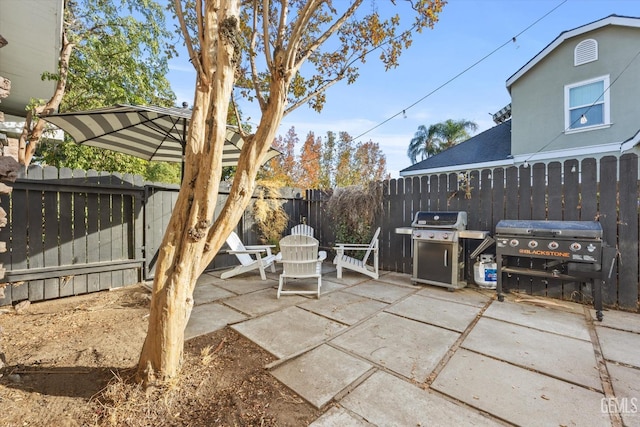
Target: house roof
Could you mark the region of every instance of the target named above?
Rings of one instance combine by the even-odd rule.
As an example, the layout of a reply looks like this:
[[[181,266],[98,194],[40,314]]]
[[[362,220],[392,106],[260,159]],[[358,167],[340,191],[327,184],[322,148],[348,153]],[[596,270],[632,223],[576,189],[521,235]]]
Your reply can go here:
[[[0,101],[0,112],[24,118],[26,114],[25,108],[32,98],[39,99],[50,99],[55,89],[56,82],[40,79],[43,72],[57,73],[61,46],[64,5],[64,0],[32,0],[10,1],[0,0],[0,34],[8,43],[0,49],[0,76],[11,80],[11,89],[8,97]]]
[[[482,168],[484,164],[492,166],[510,161],[511,149],[511,120],[508,120],[442,152],[435,155],[400,171],[400,176],[405,176],[437,172],[447,169],[452,170],[463,170],[468,165],[477,168]]]
[[[581,26],[571,30],[564,31],[540,52],[522,67],[506,81],[506,87],[511,92],[511,86],[522,76],[548,55],[562,43],[569,39],[595,30],[607,26],[622,26],[640,28],[640,18],[623,16],[613,14],[604,18]]]

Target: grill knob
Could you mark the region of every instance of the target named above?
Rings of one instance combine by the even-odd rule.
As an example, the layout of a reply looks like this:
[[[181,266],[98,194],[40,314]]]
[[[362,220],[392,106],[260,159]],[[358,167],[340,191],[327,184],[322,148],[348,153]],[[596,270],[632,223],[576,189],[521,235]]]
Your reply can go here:
[[[570,245],[570,249],[575,252],[580,250],[582,247],[580,243],[576,242],[575,242]]]
[[[447,239],[449,238],[449,233],[446,233],[446,232],[442,234],[442,238],[446,240]]]
[[[428,235],[428,237],[432,239],[435,238],[435,234],[434,232],[430,232]]]
[[[533,240],[528,243],[528,247],[532,249],[537,247],[538,246],[538,242],[534,240]]]
[[[552,250],[558,249],[559,245],[556,241],[552,241],[548,244],[548,248]]]
[[[509,241],[509,245],[512,247],[515,247],[519,245],[519,241],[516,239],[512,239]]]

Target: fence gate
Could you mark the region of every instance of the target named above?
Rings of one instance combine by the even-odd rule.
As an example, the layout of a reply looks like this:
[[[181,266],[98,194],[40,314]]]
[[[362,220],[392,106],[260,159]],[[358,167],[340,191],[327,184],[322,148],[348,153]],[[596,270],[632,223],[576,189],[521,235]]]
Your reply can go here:
[[[179,186],[146,185],[144,189],[144,227],[143,246],[145,259],[143,277],[144,281],[153,279],[159,250],[166,229],[170,220],[174,205],[176,203],[179,190]]]
[[[10,195],[3,195],[2,206],[9,206],[8,225],[0,230],[0,240],[8,242],[6,252],[0,254],[0,261],[6,270],[5,280],[7,284],[4,298],[0,299],[0,306],[25,300],[38,301],[120,287],[140,280],[140,274],[143,263],[141,245],[142,239],[141,220],[143,192],[133,175],[110,174],[64,168],[59,170],[53,167],[30,166],[12,185],[13,189]]]

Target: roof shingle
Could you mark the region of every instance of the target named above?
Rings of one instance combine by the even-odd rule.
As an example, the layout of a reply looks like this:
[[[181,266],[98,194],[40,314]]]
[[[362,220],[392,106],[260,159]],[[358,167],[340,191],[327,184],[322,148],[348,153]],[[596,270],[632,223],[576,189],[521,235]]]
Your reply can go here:
[[[506,160],[511,154],[511,120],[508,120],[444,151],[437,154],[400,171],[400,173],[422,171],[422,169],[427,174],[429,169],[439,168],[460,165]]]

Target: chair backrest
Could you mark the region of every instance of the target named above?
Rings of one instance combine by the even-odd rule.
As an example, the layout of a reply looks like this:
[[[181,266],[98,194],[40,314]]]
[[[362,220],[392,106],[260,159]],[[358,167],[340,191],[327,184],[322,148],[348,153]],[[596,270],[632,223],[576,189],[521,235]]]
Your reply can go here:
[[[283,270],[287,276],[306,275],[311,275],[316,274],[317,270],[318,254],[319,241],[312,237],[303,235],[289,235],[280,240],[281,261],[283,264]]]
[[[307,236],[314,237],[314,230],[312,227],[305,224],[301,224],[294,226],[291,230],[291,235],[303,235]]]
[[[378,227],[374,234],[365,254],[362,260],[363,264],[367,264],[367,260],[370,255],[370,254],[374,248],[377,248],[378,244],[378,239],[381,229],[382,228]]]
[[[230,249],[234,251],[242,251],[246,250],[244,245],[236,233],[233,230],[230,235],[227,237],[226,242]],[[242,265],[248,265],[255,261],[249,254],[234,254]]]

